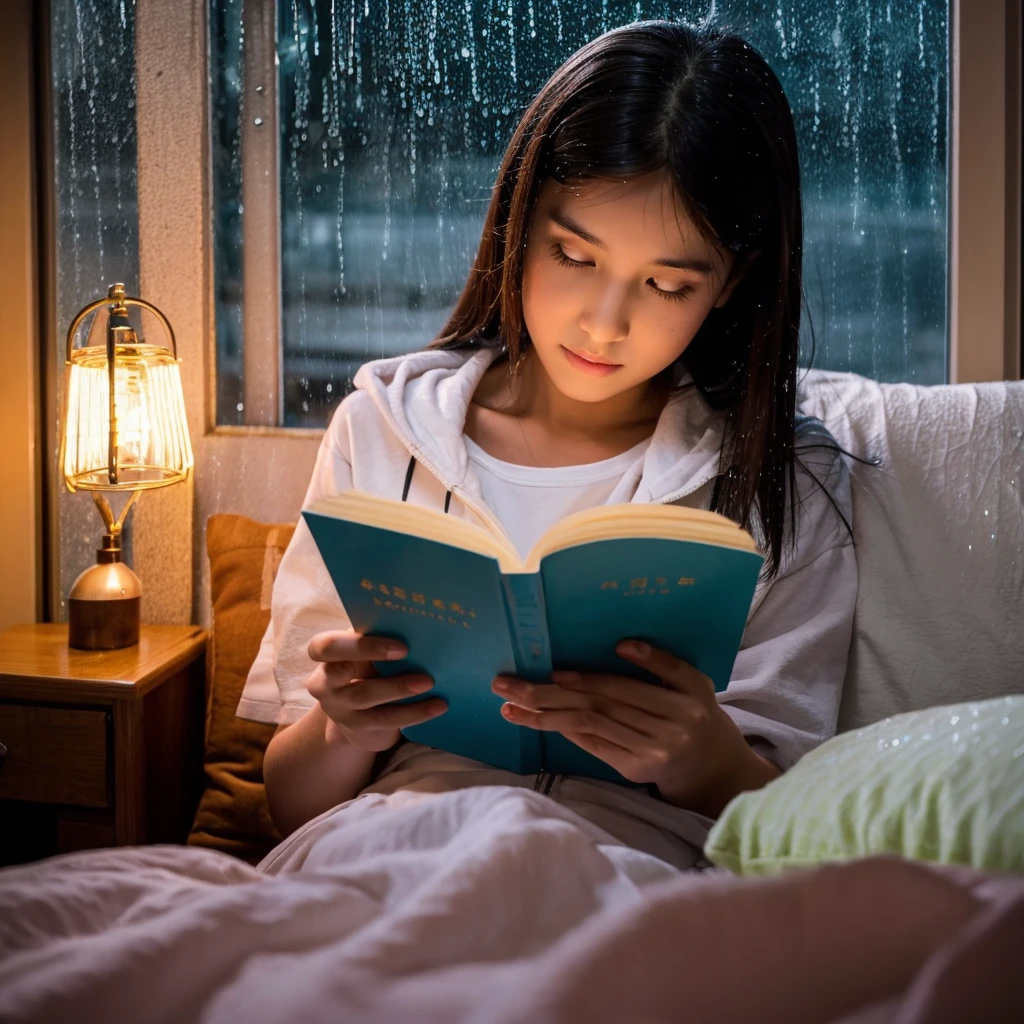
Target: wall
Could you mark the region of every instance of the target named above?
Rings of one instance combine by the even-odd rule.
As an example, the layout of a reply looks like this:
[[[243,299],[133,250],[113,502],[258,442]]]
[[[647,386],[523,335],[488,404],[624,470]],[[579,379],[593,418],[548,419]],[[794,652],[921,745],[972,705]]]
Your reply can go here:
[[[0,148],[0,224],[4,225],[0,253],[0,431],[0,630],[20,622],[37,621],[43,617],[41,522],[40,376],[40,339],[38,309],[37,232],[34,137],[32,0],[11,0],[5,7],[4,30],[0,35],[0,122],[5,128],[4,144]]]

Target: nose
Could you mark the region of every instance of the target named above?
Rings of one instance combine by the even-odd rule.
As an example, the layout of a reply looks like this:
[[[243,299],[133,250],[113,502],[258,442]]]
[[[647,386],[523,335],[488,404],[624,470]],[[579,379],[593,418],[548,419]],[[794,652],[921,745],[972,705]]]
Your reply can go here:
[[[580,318],[580,328],[590,336],[596,344],[607,345],[624,340],[628,336],[629,326],[627,288],[601,285],[596,291]]]

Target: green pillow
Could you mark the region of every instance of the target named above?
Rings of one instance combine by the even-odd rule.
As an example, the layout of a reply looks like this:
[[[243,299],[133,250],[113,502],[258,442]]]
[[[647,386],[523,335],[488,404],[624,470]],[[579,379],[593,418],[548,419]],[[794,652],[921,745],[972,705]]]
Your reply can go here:
[[[740,794],[728,805],[708,836],[704,854],[715,864],[739,874],[772,874],[787,868],[886,853],[946,864],[959,864],[997,871],[1024,873],[1024,694],[904,713],[828,740],[763,789]]]

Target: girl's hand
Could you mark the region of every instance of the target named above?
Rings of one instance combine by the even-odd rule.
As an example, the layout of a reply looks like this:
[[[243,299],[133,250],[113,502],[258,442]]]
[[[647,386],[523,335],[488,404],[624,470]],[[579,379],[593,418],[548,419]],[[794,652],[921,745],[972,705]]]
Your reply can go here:
[[[410,674],[381,678],[373,665],[374,661],[396,660],[407,656],[407,648],[399,642],[382,637],[364,636],[351,630],[321,632],[312,638],[308,646],[309,657],[319,663],[306,681],[307,689],[318,702],[330,721],[328,728],[349,744],[370,751],[387,750],[400,740],[400,729],[437,717],[447,709],[447,703],[439,697],[406,705],[391,705],[393,701],[428,691],[433,685],[433,680],[425,674]]]
[[[738,727],[717,702],[712,681],[686,662],[641,642],[624,640],[616,647],[617,654],[662,679],[663,687],[623,676],[572,672],[552,672],[552,683],[535,685],[512,677],[499,676],[492,685],[493,691],[507,700],[501,711],[510,722],[541,730],[555,731],[616,769],[631,782],[655,784],[664,800],[715,817],[739,791],[758,788],[781,773],[777,767],[751,750]]]

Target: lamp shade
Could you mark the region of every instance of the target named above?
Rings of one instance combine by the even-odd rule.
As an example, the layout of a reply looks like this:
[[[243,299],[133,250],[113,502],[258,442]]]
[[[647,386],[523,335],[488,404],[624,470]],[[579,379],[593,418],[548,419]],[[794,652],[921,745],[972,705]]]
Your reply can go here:
[[[89,346],[69,351],[65,381],[66,409],[63,426],[61,464],[68,490],[139,490],[167,485],[186,478],[193,464],[178,361],[170,349],[143,343]],[[114,356],[112,373],[108,357],[112,347]]]

